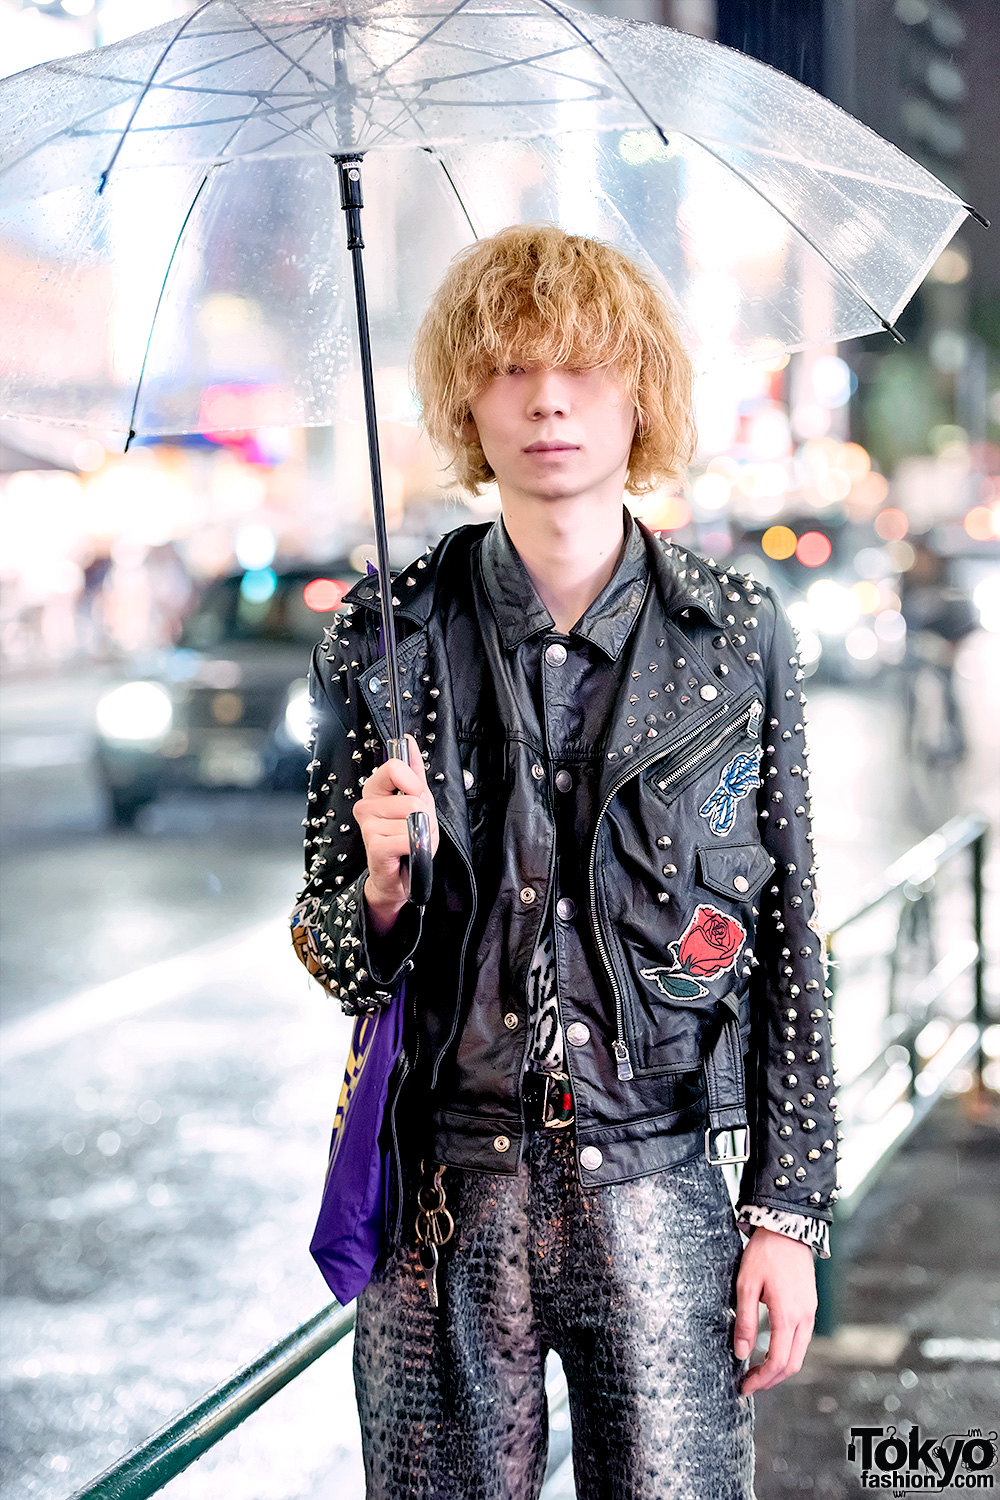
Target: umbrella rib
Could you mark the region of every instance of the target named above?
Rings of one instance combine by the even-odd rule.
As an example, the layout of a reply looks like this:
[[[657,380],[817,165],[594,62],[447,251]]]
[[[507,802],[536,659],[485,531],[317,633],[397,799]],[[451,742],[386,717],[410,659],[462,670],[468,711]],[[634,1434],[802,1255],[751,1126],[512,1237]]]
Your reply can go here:
[[[852,276],[835,263],[791,217],[786,211],[776,204],[742,172],[724,159],[720,153],[693,136],[687,136],[722,164],[728,170],[772,207],[845,283],[879,321],[884,329],[898,342],[903,342],[902,336],[874,306],[864,294]],[[553,0],[537,0],[537,3],[546,7],[562,17],[566,24],[579,34],[626,91],[666,145],[670,143],[666,133],[638,98],[625,80],[605,57],[598,47],[574,21],[563,13]]]
[[[459,4],[445,16],[437,18],[437,24],[432,26],[430,30],[416,39],[411,47],[387,66],[397,66],[431,40],[436,33],[462,11],[466,8],[471,0],[460,0]]]
[[[234,0],[228,0],[239,15],[243,15],[248,24],[272,46],[277,53],[295,66],[299,67],[310,84],[315,89],[319,81],[309,69],[288,56],[280,46],[262,32],[258,24],[247,15]],[[321,111],[326,117],[336,139],[336,127],[330,118],[326,105],[322,103]]]
[[[424,146],[424,150],[438,161],[452,190],[474,238],[478,240],[479,236],[470,213],[458,188],[443,158],[434,146]],[[369,62],[373,62],[370,53],[355,36],[355,44]],[[383,81],[398,94],[396,88],[385,75],[383,70]],[[414,116],[414,124],[423,134],[423,127],[418,119]],[[406,101],[400,100],[401,107],[406,108]],[[374,107],[374,95],[371,107]]]
[[[32,155],[63,135],[67,130],[66,126],[33,145],[22,156],[10,159],[2,170],[6,171],[29,159]],[[81,76],[76,69],[70,69],[65,59],[57,59],[46,65],[48,72],[75,78]],[[136,80],[105,72],[99,75],[87,75],[92,82],[97,77],[103,82],[135,87]],[[86,120],[98,118],[107,111],[107,105],[103,104],[75,124],[71,131],[73,135],[83,136],[88,133],[80,127]],[[217,65],[217,58],[200,65],[205,68]],[[157,87],[175,88],[175,84],[171,82]],[[263,50],[259,48],[247,48],[245,52]],[[95,130],[91,134],[98,137],[102,132]],[[245,54],[232,55],[238,57]],[[171,125],[170,129],[178,128]],[[225,60],[232,61],[232,57]]]
[[[222,148],[223,151],[228,151],[234,140],[236,140],[241,132],[260,109],[263,103],[263,97],[258,96],[256,103],[249,113],[245,116],[237,127],[232,133],[229,139]],[[274,87],[281,84],[294,70],[294,67],[290,65],[282,75],[271,84],[266,96],[270,102]],[[303,32],[299,32],[298,35],[302,35],[306,31],[315,29],[317,33],[317,43],[325,33],[323,29],[317,26],[313,27],[303,28]],[[270,119],[273,115],[279,111],[269,107],[267,118]]]
[[[98,194],[103,193],[110,172],[116,161],[132,123],[155,78],[156,74],[173,45],[189,25],[203,12],[216,2],[216,0],[203,0],[203,3],[184,19],[173,37],[168,41],[151,74],[142,87],[140,94],[133,107],[130,117],[121,133],[108,164],[102,172],[97,190]]]
[[[933,201],[959,200],[948,188],[942,193],[936,193],[930,190],[912,186],[903,187],[859,170],[843,166],[834,166],[806,161],[790,153],[768,148],[741,145],[740,149],[761,155],[799,167],[805,167],[874,186],[896,188],[909,194],[925,197]],[[707,143],[715,138],[700,135],[687,137],[710,149]]]
[[[138,378],[136,384],[129,424],[129,430],[124,451],[128,452],[128,446],[136,435],[134,427],[140,391],[148,358],[156,322],[160,309],[171,270],[184,233],[199,198],[211,174],[207,171],[202,178],[182,222],[167,264],[151,322]]]
[[[780,215],[791,228],[831,269],[849,288],[879,321],[883,328],[898,343],[906,342],[903,337],[865,295],[851,274],[838,265],[794,219],[765,193],[740,169],[729,162],[717,151],[695,137],[689,136],[693,141],[729,171]],[[655,126],[662,138],[666,139],[660,127]]]
[[[472,233],[474,239],[478,240],[480,237],[470,213],[450,171],[445,161],[436,148],[430,147],[423,148],[436,159],[441,167]]]

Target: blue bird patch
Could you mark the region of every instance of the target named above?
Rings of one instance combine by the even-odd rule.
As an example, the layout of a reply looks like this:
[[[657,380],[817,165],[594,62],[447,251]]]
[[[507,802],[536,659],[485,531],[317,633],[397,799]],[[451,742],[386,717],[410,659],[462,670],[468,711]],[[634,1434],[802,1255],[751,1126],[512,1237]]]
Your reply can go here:
[[[699,815],[706,818],[713,834],[723,837],[729,833],[735,822],[738,801],[759,784],[759,763],[763,750],[758,746],[753,750],[740,753],[733,757],[723,769],[717,786],[699,809]]]

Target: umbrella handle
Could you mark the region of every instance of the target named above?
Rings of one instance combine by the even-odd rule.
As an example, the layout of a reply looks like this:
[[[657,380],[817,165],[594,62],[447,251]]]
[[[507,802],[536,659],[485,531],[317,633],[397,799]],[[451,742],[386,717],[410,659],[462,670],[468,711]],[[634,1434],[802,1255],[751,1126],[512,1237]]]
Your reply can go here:
[[[430,898],[432,882],[432,859],[429,818],[426,812],[418,811],[408,815],[407,824],[409,839],[410,854],[406,862],[408,867],[408,883],[407,900],[418,907],[426,906]]]
[[[431,846],[430,821],[427,812],[419,811],[407,815],[407,828],[409,839],[409,856],[401,857],[400,868],[401,877],[406,888],[408,902],[419,907],[426,906],[430,898],[432,883],[433,858]],[[387,746],[389,757],[403,760],[406,764],[410,764],[409,741],[390,738]]]

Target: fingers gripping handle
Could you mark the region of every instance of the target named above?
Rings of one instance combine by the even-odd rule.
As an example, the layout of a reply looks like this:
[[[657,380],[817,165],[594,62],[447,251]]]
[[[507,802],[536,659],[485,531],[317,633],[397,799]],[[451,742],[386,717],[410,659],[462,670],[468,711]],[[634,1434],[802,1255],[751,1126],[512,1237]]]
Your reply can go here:
[[[429,900],[432,886],[432,860],[430,821],[427,813],[420,811],[407,815],[410,854],[401,860],[401,874],[407,889],[407,901],[419,907],[425,907]],[[407,764],[412,764],[408,740],[390,739],[387,746],[389,757],[402,760]]]

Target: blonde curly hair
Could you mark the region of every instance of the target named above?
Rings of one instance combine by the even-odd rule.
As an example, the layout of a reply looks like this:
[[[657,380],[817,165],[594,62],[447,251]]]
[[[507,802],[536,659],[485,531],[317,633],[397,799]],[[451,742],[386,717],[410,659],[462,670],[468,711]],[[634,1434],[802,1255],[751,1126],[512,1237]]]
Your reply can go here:
[[[495,478],[470,421],[469,403],[496,370],[516,360],[553,366],[572,362],[587,367],[614,366],[622,376],[639,417],[630,455],[626,489],[637,496],[679,479],[695,447],[691,363],[666,298],[631,259],[607,243],[566,233],[553,224],[514,225],[470,246],[454,258],[419,327],[413,348],[413,372],[425,427],[436,448],[447,457],[459,484],[474,495]]]

